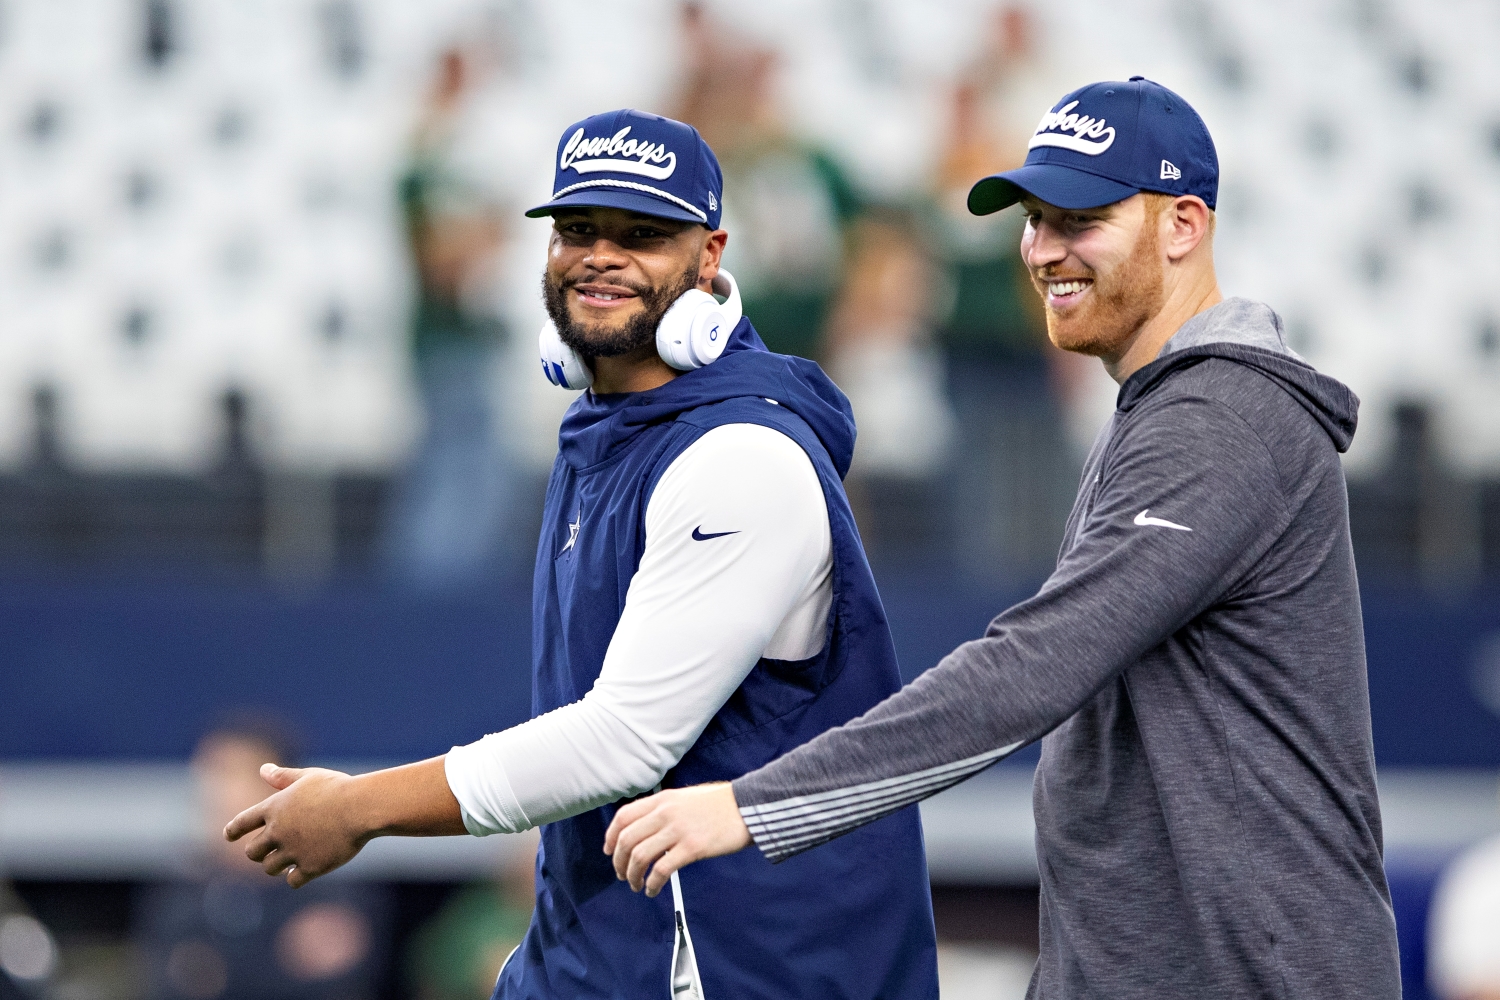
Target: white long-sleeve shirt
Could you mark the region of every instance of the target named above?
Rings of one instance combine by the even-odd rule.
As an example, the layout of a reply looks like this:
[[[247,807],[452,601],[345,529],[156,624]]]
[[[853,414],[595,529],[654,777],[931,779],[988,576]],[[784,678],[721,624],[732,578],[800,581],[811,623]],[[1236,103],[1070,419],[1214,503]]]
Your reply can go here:
[[[822,649],[832,597],[831,535],[825,499],[814,467],[802,448],[781,432],[755,424],[733,424],[709,430],[670,464],[647,503],[645,548],[595,685],[581,700],[448,753],[445,774],[471,834],[517,832],[651,790],[683,756],[761,656],[792,660],[810,657]]]

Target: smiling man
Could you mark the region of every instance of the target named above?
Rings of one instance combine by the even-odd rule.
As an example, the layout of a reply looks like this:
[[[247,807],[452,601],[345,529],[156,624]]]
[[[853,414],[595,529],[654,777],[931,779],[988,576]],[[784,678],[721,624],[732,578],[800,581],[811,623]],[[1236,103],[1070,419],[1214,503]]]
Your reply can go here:
[[[585,389],[563,419],[533,577],[533,720],[424,762],[360,776],[267,766],[262,773],[280,791],[230,822],[229,838],[248,837],[247,854],[297,886],[345,863],[373,836],[515,832],[541,825],[535,917],[523,942],[500,971],[495,996],[507,1000],[770,998],[937,998],[936,947],[920,827],[915,807],[900,810],[823,852],[780,866],[748,853],[711,862],[672,880],[670,896],[644,899],[619,882],[599,846],[618,802],[663,786],[733,779],[870,708],[900,686],[889,630],[842,486],[853,451],[854,427],[848,401],[812,362],[769,353],[740,309],[734,282],[719,266],[728,235],[719,225],[723,193],[719,164],[694,128],[627,109],[589,118],[567,129],[558,145],[553,199],[528,213],[554,220],[542,290],[551,321],[540,336],[542,368],[554,384]]]
[[[1265,305],[1220,296],[1211,257],[1218,160],[1203,121],[1177,94],[1139,77],[1075,90],[1042,119],[1023,167],[982,180],[970,192],[969,209],[982,215],[1021,201],[1028,216],[1020,249],[1046,307],[1050,338],[1061,348],[1097,356],[1120,385],[1117,408],[1089,455],[1055,571],[1035,596],[998,615],[986,631],[865,715],[730,783],[668,791],[622,808],[605,838],[619,876],[652,892],[687,863],[754,845],[773,861],[814,856],[852,831],[975,774],[1028,742],[1043,742],[1034,784],[1041,946],[1030,998],[1314,1000],[1400,997],[1395,931],[1383,866],[1359,602],[1340,459],[1354,432],[1358,401],[1345,386],[1314,371],[1286,346],[1278,317]]]

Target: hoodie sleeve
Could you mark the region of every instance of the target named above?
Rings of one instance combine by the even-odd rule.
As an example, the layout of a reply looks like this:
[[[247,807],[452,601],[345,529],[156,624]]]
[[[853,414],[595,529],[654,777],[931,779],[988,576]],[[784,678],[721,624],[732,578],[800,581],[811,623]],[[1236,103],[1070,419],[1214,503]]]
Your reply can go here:
[[[772,861],[786,858],[947,788],[1056,728],[1126,668],[1229,592],[1290,522],[1275,464],[1262,440],[1237,413],[1216,400],[1173,396],[1138,412],[1121,428],[1066,554],[1038,594],[997,616],[980,639],[965,643],[912,683],[863,715],[733,782],[734,794],[755,842]]]
[[[651,790],[688,750],[762,655],[799,660],[821,649],[832,596],[831,532],[822,487],[808,455],[786,435],[761,425],[732,424],[710,430],[670,463],[646,507],[646,545],[595,685],[581,700],[448,753],[446,775],[471,833],[516,832]]]

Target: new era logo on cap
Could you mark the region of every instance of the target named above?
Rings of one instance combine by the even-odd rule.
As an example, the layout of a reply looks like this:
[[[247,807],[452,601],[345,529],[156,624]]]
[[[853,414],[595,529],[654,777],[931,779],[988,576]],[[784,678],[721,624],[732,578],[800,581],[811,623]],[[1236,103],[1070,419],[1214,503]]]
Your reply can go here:
[[[1140,76],[1127,81],[1090,84],[1063,97],[1041,120],[1029,144],[1024,166],[980,180],[970,192],[969,210],[981,216],[1007,207],[1028,193],[1046,203],[1065,209],[1093,208],[1118,201],[1143,191],[1200,196],[1211,210],[1216,204],[1218,165],[1212,139],[1198,114],[1174,92]]]
[[[552,200],[525,213],[531,217],[547,216],[563,208],[612,207],[658,217],[694,222],[717,230],[721,216],[722,172],[712,151],[693,127],[671,119],[626,109],[590,117],[567,128],[559,143]]]

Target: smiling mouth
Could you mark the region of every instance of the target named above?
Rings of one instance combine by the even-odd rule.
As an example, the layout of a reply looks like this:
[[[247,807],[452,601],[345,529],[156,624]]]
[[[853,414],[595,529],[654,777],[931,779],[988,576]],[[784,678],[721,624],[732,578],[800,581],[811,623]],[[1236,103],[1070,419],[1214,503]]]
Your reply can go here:
[[[574,290],[579,300],[582,304],[596,308],[616,308],[631,300],[638,298],[637,294],[629,290],[616,287],[604,288],[585,286],[575,286]]]
[[[1047,280],[1046,285],[1046,301],[1048,306],[1055,309],[1065,308],[1077,302],[1086,293],[1093,283],[1092,279],[1070,279],[1061,281],[1055,280]]]

